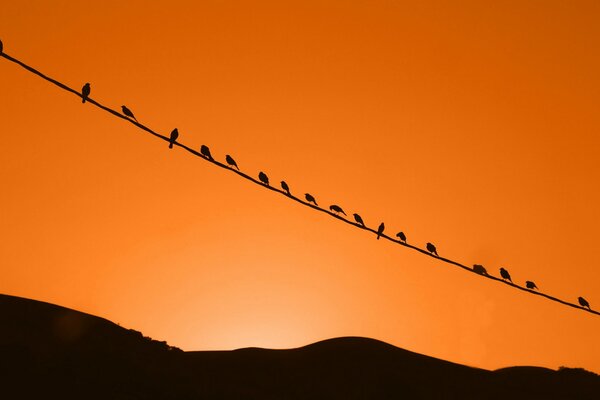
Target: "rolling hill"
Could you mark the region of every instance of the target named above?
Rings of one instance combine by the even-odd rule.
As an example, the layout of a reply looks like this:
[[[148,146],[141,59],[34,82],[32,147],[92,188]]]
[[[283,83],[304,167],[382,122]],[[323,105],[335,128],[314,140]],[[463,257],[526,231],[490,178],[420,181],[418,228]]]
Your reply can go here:
[[[514,367],[491,371],[460,365],[404,350],[376,340],[356,337],[334,338],[296,349],[278,350],[251,348],[228,351],[207,351],[187,352],[144,336],[138,331],[123,328],[105,319],[48,303],[0,294],[0,394],[8,399],[340,399],[600,399],[600,376],[584,370],[562,368],[557,371],[538,367]]]

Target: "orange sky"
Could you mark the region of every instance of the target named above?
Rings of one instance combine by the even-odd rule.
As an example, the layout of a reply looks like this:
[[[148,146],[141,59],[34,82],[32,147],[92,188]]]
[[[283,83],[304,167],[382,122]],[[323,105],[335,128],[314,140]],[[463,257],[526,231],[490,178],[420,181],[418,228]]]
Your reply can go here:
[[[598,228],[600,125],[600,4],[596,1],[407,2],[397,1],[167,1],[31,1],[2,4],[0,35],[7,53],[75,88],[91,81],[93,98],[116,109],[128,104],[141,122],[165,134],[178,126],[181,141],[196,148],[207,143],[218,160],[231,153],[242,169],[254,176],[263,169],[275,183],[285,178],[295,193],[312,192],[321,205],[340,204],[348,213],[359,212],[370,227],[385,221],[388,234],[403,230],[412,244],[436,243],[440,254],[469,265],[480,263],[497,276],[500,265],[506,267],[519,284],[530,278],[544,291],[572,302],[584,295],[593,307],[600,307],[600,256],[596,242]],[[600,373],[600,318],[469,274],[367,234],[273,194],[153,138],[2,59],[0,69],[3,139],[0,250],[2,257],[0,292],[43,300],[99,315],[187,350],[299,346],[330,337],[352,335],[372,337],[421,353],[488,369],[520,364],[583,367]]]

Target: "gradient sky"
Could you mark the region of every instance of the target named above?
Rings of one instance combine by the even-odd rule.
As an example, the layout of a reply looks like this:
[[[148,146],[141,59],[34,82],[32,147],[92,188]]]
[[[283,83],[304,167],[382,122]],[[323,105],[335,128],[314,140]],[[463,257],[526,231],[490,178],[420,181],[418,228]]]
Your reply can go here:
[[[0,34],[6,53],[77,89],[91,81],[93,98],[116,109],[125,103],[141,122],[165,134],[178,127],[181,142],[196,148],[207,143],[218,160],[231,153],[243,171],[255,176],[263,169],[275,183],[285,178],[294,193],[312,192],[321,205],[340,204],[348,213],[359,212],[371,228],[385,220],[388,234],[403,230],[412,244],[436,243],[440,254],[468,265],[480,262],[494,275],[504,265],[518,284],[531,278],[543,291],[572,302],[582,295],[600,309],[600,253],[596,242],[600,215],[600,136],[600,3],[596,1],[337,1],[83,1],[6,1],[0,13]],[[165,143],[47,83],[4,59],[0,59],[3,155],[0,160],[1,266],[0,292],[42,300],[99,315],[186,350],[225,349],[253,346],[276,348],[297,347],[330,337],[354,335],[376,338],[416,352],[483,368],[526,365],[583,367],[600,373],[600,318],[467,273],[328,218],[176,149],[169,151]]]

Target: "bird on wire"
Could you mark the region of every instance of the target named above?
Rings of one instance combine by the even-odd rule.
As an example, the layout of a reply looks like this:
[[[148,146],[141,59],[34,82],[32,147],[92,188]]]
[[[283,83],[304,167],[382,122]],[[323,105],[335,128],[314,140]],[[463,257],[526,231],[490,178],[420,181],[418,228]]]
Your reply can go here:
[[[172,149],[174,144],[176,141],[179,135],[178,129],[176,128],[171,132],[169,142],[169,149]]]
[[[436,246],[431,243],[428,242],[426,245],[426,249],[431,253],[439,257],[438,253],[437,252]]]
[[[205,145],[201,145],[200,152],[205,158],[211,161],[213,161],[214,160],[212,156],[209,148]]]
[[[4,53],[3,52],[3,44],[1,40],[0,41],[0,54]]]
[[[280,184],[281,184],[281,188],[285,191],[288,196],[291,196],[290,189],[288,185],[285,181],[282,180]]]
[[[378,241],[383,232],[385,228],[384,222],[382,222],[379,226],[377,232],[377,239]]]
[[[487,271],[483,265],[475,264],[474,263],[472,270],[473,268],[473,271],[481,275],[488,275]]]
[[[138,122],[132,111],[124,105],[122,105],[122,111],[124,115],[135,120],[137,122]]]
[[[90,83],[85,83],[83,87],[82,88],[82,103],[85,103],[91,91]]]
[[[401,231],[396,234],[396,237],[398,237],[400,241],[404,242],[405,244],[407,241],[407,239],[405,234]]]
[[[512,280],[511,277],[509,273],[506,269],[502,268],[500,268],[500,273],[503,280],[507,280],[511,282],[512,284]]]
[[[353,215],[355,221],[363,227],[366,227],[362,218],[359,214],[355,213]]]
[[[230,155],[226,155],[226,161],[229,166],[233,168],[234,166],[239,172],[239,168],[236,162]]]
[[[537,289],[538,290],[539,290],[535,283],[532,281],[526,281],[526,287],[531,290]]]
[[[269,179],[267,175],[263,172],[261,171],[258,176],[260,181],[264,184],[268,186],[269,186]]]
[[[307,193],[305,193],[305,198],[308,203],[314,203],[316,207],[318,205],[315,199],[311,194]]]
[[[340,214],[340,213],[346,216],[346,214],[343,209],[339,206],[334,204],[329,207],[330,211],[337,213],[335,214]]]
[[[585,308],[586,307],[591,310],[590,304],[589,303],[586,299],[582,297],[578,297],[578,301],[581,306]]]

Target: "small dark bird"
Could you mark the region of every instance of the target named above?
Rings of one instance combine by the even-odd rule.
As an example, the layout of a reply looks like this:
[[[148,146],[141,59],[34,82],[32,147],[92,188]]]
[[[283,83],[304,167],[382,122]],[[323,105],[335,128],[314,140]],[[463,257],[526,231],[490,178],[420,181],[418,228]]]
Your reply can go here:
[[[507,280],[511,282],[512,284],[512,281],[509,272],[505,269],[504,268],[500,268],[500,273],[503,280]]]
[[[426,245],[426,250],[433,254],[434,254],[439,257],[438,252],[437,254],[436,246],[431,243],[428,242]]]
[[[82,88],[82,103],[85,103],[91,91],[90,83],[85,83],[85,84]]]
[[[125,116],[132,118],[137,122],[138,122],[136,118],[130,109],[129,109],[124,105],[122,105],[122,111]]]
[[[377,239],[378,241],[383,232],[385,228],[385,226],[383,222],[379,225],[377,232]]]
[[[364,227],[366,227],[365,226],[364,222],[362,218],[359,214],[355,213],[354,212],[353,216],[356,222]]]
[[[260,171],[258,176],[260,181],[266,185],[269,186],[269,180],[267,176],[264,172]]]
[[[176,128],[171,132],[169,142],[169,148],[172,149],[174,144],[176,141],[179,135],[178,129]]]
[[[0,41],[0,54],[4,53],[3,52],[3,44],[1,40]]]
[[[579,297],[578,300],[579,304],[583,307],[585,308],[586,307],[591,310],[590,304],[588,302],[585,298],[581,297]]]
[[[396,235],[396,237],[398,237],[400,241],[404,242],[405,244],[407,240],[407,239],[405,234],[402,232],[398,232]]]
[[[285,181],[281,181],[281,185],[282,189],[286,192],[288,196],[291,196],[290,190],[288,185]]]
[[[239,168],[236,162],[230,155],[226,155],[226,160],[227,164],[231,167],[235,167],[239,172]]]
[[[204,157],[212,161],[214,160],[212,156],[208,147],[209,146],[203,145],[201,145],[200,152]]]
[[[475,264],[473,266],[473,271],[479,274],[484,275],[488,275],[487,271],[483,265]]]
[[[314,203],[317,207],[318,205],[315,199],[311,194],[307,193],[305,193],[305,198],[308,203]]]
[[[535,283],[532,281],[526,281],[526,286],[527,288],[532,290],[537,289],[539,290]]]
[[[329,207],[331,211],[336,213],[338,214],[340,213],[346,216],[346,214],[342,208],[340,206],[336,205],[332,205]]]

